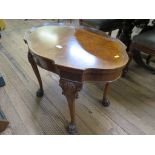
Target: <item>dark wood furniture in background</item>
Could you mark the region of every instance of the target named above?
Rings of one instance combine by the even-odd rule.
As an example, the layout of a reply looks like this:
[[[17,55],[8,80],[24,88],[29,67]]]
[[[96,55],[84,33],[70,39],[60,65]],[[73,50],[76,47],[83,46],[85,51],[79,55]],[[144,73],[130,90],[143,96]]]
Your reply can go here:
[[[141,66],[147,69],[148,69],[154,73],[155,73],[155,67],[151,67],[150,65],[150,61],[153,56],[155,56],[155,28],[151,28],[151,30],[149,30],[134,37],[130,46],[130,52],[132,53],[130,58],[130,62],[132,58]],[[147,54],[148,54],[147,59],[145,59],[145,62],[141,54],[141,52],[143,52]]]
[[[126,53],[126,48],[123,43],[116,39],[111,39],[104,33],[100,31],[93,29],[89,29],[84,27],[80,27],[76,28],[72,26],[68,26],[62,25],[56,24],[58,25],[47,25],[33,28],[25,34],[25,42],[28,46],[28,59],[38,80],[40,87],[37,93],[37,97],[42,97],[44,93],[43,88],[42,82],[37,65],[47,70],[55,73],[59,75],[60,79],[60,86],[68,102],[69,109],[70,111],[71,121],[69,124],[69,133],[72,134],[76,133],[75,118],[75,99],[78,98],[78,93],[82,88],[83,83],[86,81],[104,81],[105,83],[104,93],[102,102],[104,106],[109,106],[109,101],[107,98],[107,92],[109,83],[117,79],[121,76],[123,68],[124,68],[128,61],[128,56]]]

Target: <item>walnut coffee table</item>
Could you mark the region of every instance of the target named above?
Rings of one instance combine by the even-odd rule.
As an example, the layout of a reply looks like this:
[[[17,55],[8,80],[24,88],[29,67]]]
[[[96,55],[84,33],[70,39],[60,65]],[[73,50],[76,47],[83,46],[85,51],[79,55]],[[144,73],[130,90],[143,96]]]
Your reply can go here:
[[[78,96],[78,92],[82,89],[83,81],[104,81],[106,82],[104,90],[103,98],[102,102],[104,106],[108,106],[110,102],[107,98],[107,91],[109,82],[113,81],[117,79],[121,76],[123,68],[124,68],[128,61],[128,56],[126,52],[126,48],[124,44],[118,40],[110,38],[104,33],[97,30],[84,27],[80,27],[66,26],[61,24],[53,25],[48,25],[44,25],[33,28],[27,32],[26,32],[24,41],[28,46],[28,59],[38,80],[40,88],[37,92],[37,97],[42,97],[44,93],[41,79],[40,74],[38,70],[37,65],[44,69],[55,73],[59,75],[60,79],[60,86],[68,102],[69,109],[70,111],[71,121],[69,124],[68,130],[70,134],[74,134],[76,132],[75,119],[75,100]]]

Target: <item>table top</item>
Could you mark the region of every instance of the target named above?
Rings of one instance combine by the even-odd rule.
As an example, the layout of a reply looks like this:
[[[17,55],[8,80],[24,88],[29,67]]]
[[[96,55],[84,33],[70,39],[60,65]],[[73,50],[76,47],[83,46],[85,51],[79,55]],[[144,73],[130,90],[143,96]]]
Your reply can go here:
[[[103,34],[96,30],[89,30],[83,27],[79,27],[60,25],[43,25],[45,26],[36,27],[27,32],[25,36],[25,39],[31,52],[41,57],[47,58],[54,61],[56,65],[83,70],[91,68],[95,69],[113,69],[120,68],[126,65],[128,61],[128,56],[126,52],[126,47],[123,43],[116,39],[113,39]]]

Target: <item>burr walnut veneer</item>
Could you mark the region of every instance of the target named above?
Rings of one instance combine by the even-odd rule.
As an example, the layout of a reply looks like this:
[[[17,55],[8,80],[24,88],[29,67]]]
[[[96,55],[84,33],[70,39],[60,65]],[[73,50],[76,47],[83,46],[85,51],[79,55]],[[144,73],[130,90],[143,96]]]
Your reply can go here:
[[[28,31],[25,35],[25,42],[28,46],[28,59],[31,64],[40,86],[39,90],[37,92],[37,97],[42,97],[44,93],[41,78],[38,70],[37,65],[44,69],[55,73],[59,75],[60,79],[60,87],[62,88],[63,94],[67,99],[70,111],[71,121],[69,124],[69,133],[74,134],[76,130],[75,123],[75,100],[78,96],[78,92],[82,89],[83,81],[106,81],[105,85],[102,103],[104,106],[108,106],[109,102],[107,98],[107,91],[109,82],[113,81],[119,78],[122,74],[122,70],[128,62],[128,57],[126,51],[126,47],[119,40],[110,38],[104,33],[93,29],[82,27],[67,26],[60,24],[57,25],[46,25],[35,27]]]

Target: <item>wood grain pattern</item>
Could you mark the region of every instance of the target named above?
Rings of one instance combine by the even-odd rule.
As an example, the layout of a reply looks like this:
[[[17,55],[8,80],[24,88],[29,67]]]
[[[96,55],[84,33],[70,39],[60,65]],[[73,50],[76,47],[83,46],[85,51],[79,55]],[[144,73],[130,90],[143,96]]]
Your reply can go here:
[[[38,87],[38,83],[30,65],[27,59],[27,48],[23,41],[23,36],[26,30],[36,25],[41,24],[46,21],[38,20],[30,20],[26,21],[20,20],[6,20],[7,28],[4,32],[0,45],[0,70],[6,82],[6,86],[0,89],[0,104],[2,109],[10,123],[6,131],[1,134],[60,134],[68,134],[63,126],[67,126],[69,118],[69,111],[67,107],[67,103],[64,96],[60,95],[62,91],[59,87],[59,78],[55,75],[39,68],[40,73],[41,73],[44,86],[45,96],[41,99],[37,99],[34,93]],[[111,84],[109,98],[112,103],[107,109],[98,103],[101,102],[103,91],[103,83],[85,83],[83,89],[79,94],[76,105],[77,109],[75,114],[77,127],[79,134],[155,134],[155,111],[154,113],[155,105],[154,103],[155,99],[154,95],[155,93],[155,85],[153,85],[155,78],[155,76],[138,66],[133,62],[131,62],[130,69],[130,73],[124,78],[119,79],[116,83]]]
[[[56,25],[48,25],[46,26],[42,26],[34,28],[34,27],[29,31],[25,34],[25,39],[31,51],[32,52],[37,55],[54,61],[55,65],[84,70],[91,68],[102,69],[111,69],[122,68],[122,66],[125,66],[128,61],[128,57],[125,49],[125,45],[119,41],[115,39],[108,38],[102,35],[97,34],[81,28],[77,28],[70,26]]]

